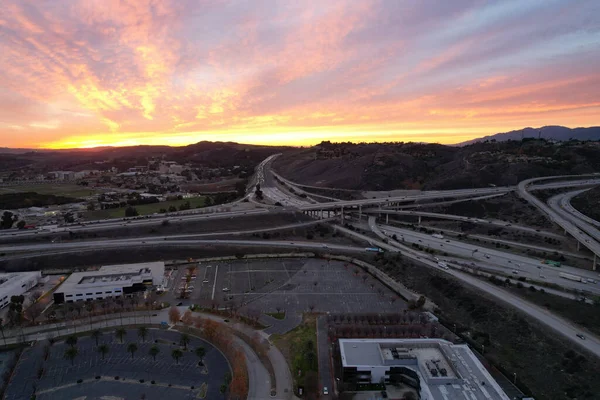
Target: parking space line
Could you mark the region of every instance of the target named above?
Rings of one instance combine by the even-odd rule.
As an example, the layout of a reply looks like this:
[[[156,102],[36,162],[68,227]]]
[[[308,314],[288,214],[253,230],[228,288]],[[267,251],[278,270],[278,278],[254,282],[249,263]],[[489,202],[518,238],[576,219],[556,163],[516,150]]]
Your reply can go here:
[[[216,282],[218,273],[218,269],[219,265],[217,264],[215,268],[215,274],[213,286],[212,295],[211,300],[214,301],[216,286]]]

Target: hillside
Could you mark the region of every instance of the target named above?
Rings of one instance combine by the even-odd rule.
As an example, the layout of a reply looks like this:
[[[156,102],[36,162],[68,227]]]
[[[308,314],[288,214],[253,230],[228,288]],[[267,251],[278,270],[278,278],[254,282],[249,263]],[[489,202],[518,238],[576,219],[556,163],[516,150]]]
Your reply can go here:
[[[522,141],[477,143],[462,147],[447,146],[436,144],[404,143],[384,143],[362,144],[324,142],[314,147],[286,152],[274,162],[274,168],[285,177],[301,184],[359,190],[419,189],[434,190],[477,187],[515,185],[520,181],[532,177],[566,174],[576,174],[600,171],[600,142],[577,142],[551,143],[545,140],[526,139]]]
[[[577,196],[572,199],[571,203],[577,210],[595,220],[600,222],[600,186],[598,186]]]
[[[573,139],[582,141],[593,140],[600,140],[600,127],[576,128],[573,129],[562,126],[543,126],[545,127],[535,128],[528,127],[520,130],[516,130],[508,132],[491,135],[456,144],[462,146],[488,140],[502,141],[515,140],[519,141],[524,138],[542,138],[547,140],[566,141]]]

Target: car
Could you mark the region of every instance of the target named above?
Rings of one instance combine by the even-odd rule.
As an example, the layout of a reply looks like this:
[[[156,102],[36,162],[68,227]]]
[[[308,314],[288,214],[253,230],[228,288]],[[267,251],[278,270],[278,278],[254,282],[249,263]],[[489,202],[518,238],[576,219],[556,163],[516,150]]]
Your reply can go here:
[[[490,256],[486,254],[484,255],[486,259],[490,259]]]
[[[203,283],[209,283],[209,281],[210,280],[207,279],[203,280]]]
[[[329,394],[328,392],[328,388],[326,387],[323,388],[323,393],[324,395],[328,395]]]
[[[184,303],[181,302],[177,303],[176,307],[177,306],[182,306],[183,304]]]
[[[514,274],[518,274],[520,273],[516,270],[513,270],[512,273]]]
[[[545,279],[546,279],[546,276],[544,275],[540,275],[540,278]]]
[[[446,240],[446,243],[450,243],[450,240]]]
[[[586,337],[582,334],[578,334],[580,333],[576,334],[576,336],[582,340],[586,340]]]
[[[440,261],[438,257],[434,257],[435,262],[436,261]]]
[[[229,288],[225,287],[221,290],[224,292],[228,292],[231,290]]]

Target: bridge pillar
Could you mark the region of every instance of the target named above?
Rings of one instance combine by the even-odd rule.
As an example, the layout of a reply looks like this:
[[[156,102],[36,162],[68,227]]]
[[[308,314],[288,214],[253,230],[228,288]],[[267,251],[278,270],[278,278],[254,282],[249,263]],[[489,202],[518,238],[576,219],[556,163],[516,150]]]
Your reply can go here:
[[[342,225],[344,222],[344,209],[342,205],[340,215]]]
[[[361,221],[362,213],[362,207],[363,206],[359,205],[359,214],[358,218],[359,222]]]
[[[420,227],[421,223],[421,216],[418,216],[418,224]]]
[[[320,219],[324,219],[324,211],[322,210],[320,210]]]
[[[578,240],[577,242],[577,251],[580,251],[580,246],[581,244]]]
[[[386,224],[389,224],[389,213],[387,213],[386,216]]]
[[[595,253],[594,252],[593,267],[594,272],[597,268],[597,257]]]

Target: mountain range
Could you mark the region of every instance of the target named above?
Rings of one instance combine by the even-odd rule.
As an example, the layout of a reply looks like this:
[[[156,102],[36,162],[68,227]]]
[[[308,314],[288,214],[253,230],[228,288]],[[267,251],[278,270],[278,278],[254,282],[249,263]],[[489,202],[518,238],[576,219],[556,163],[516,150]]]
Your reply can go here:
[[[588,140],[600,140],[600,127],[586,127],[570,128],[562,126],[544,126],[539,128],[533,128],[529,127],[519,130],[496,134],[474,139],[456,144],[458,146],[463,146],[488,140],[504,141],[513,140],[520,140],[524,138],[541,138],[549,140],[566,141],[573,139],[585,141]]]

